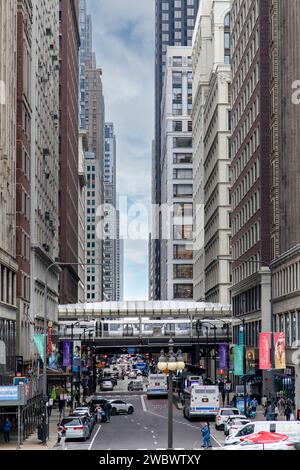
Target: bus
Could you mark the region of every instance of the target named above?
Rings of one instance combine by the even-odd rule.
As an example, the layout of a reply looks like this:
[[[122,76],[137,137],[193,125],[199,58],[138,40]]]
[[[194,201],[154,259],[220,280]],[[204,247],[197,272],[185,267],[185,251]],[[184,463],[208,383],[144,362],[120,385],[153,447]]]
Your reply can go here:
[[[160,396],[167,396],[168,394],[167,376],[163,374],[149,374],[148,378],[147,389],[147,398],[149,399],[153,397]]]
[[[219,390],[218,386],[212,385],[201,385],[193,384],[188,388],[184,390],[184,397],[183,414],[185,418],[191,420],[191,418],[202,418],[215,417],[218,412],[220,407],[219,400]]]

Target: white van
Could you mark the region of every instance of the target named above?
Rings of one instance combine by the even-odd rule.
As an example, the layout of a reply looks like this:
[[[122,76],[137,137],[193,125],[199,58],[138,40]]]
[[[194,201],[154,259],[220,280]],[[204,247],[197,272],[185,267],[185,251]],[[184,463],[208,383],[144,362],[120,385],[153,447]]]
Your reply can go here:
[[[152,397],[161,396],[165,396],[165,398],[168,394],[167,376],[164,374],[149,374],[148,378],[147,387],[147,397],[148,399]]]
[[[241,437],[242,438],[251,434],[255,434],[261,431],[282,433],[289,436],[289,438],[295,439],[300,441],[300,421],[253,421],[253,422],[246,424],[240,428],[235,432],[229,435],[225,440],[224,445],[231,445],[241,441]]]
[[[219,403],[219,390],[218,386],[200,385],[193,384],[189,388],[184,390],[184,399],[183,416],[187,419],[203,417],[215,417],[219,411],[220,406]]]

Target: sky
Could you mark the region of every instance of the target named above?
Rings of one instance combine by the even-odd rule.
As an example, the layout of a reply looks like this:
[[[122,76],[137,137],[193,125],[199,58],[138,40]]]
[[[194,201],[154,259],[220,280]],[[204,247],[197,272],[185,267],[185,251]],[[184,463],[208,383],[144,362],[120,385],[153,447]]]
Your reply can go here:
[[[88,0],[88,12],[92,15],[93,27],[93,48],[96,52],[97,66],[102,67],[105,105],[105,121],[114,123],[117,145],[117,192],[122,201],[120,208],[122,215],[126,215],[125,207],[131,208],[132,216],[128,219],[130,223],[134,217],[139,217],[146,236],[151,230],[151,223],[147,214],[150,213],[151,193],[151,149],[154,132],[154,95],[155,7],[154,0]],[[144,240],[126,240],[124,247],[124,300],[148,300],[148,242],[145,235]],[[141,204],[147,207],[148,211],[140,211],[141,207],[135,209],[135,204]]]

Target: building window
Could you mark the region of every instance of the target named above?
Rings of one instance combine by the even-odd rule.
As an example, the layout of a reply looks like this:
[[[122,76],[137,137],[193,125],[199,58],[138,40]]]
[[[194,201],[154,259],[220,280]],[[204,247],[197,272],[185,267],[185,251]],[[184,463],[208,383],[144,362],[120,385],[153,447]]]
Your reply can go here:
[[[174,245],[173,248],[173,258],[176,260],[193,259],[193,250],[191,249],[186,248],[186,245]]]
[[[193,170],[191,169],[174,169],[173,172],[173,179],[192,179],[193,177]]]
[[[174,137],[173,140],[173,147],[176,148],[192,148],[192,137]]]
[[[176,197],[189,198],[193,196],[193,185],[189,184],[174,184],[173,187],[173,197]]]
[[[226,64],[230,64],[230,13],[229,13],[225,16],[224,25],[224,63]]]
[[[173,163],[176,164],[190,164],[193,162],[192,158],[192,154],[178,153],[174,154],[173,155]]]
[[[174,217],[192,217],[193,215],[193,204],[191,203],[177,203],[173,205],[174,209]]]
[[[193,279],[193,267],[191,264],[187,265],[185,264],[181,264],[183,265],[174,265],[173,268],[173,277],[176,279]]]
[[[174,299],[188,299],[186,298],[192,299],[193,297],[193,285],[191,284],[174,284]]]
[[[193,229],[192,225],[174,225],[173,228],[173,238],[176,240],[192,240],[193,238]]]
[[[173,132],[182,132],[182,121],[173,121]]]

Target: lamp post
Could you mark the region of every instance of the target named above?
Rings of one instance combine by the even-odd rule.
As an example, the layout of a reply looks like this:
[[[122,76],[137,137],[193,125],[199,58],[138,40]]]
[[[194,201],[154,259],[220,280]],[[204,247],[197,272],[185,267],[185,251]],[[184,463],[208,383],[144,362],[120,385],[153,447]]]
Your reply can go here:
[[[183,360],[182,353],[179,349],[175,355],[173,350],[174,344],[172,337],[168,344],[170,348],[166,356],[163,349],[161,352],[161,355],[158,362],[157,366],[159,370],[167,374],[168,374],[168,449],[171,450],[173,449],[173,374],[179,371],[184,370],[185,364]]]

